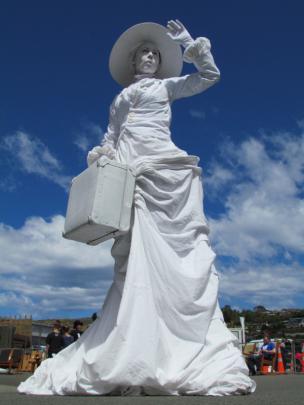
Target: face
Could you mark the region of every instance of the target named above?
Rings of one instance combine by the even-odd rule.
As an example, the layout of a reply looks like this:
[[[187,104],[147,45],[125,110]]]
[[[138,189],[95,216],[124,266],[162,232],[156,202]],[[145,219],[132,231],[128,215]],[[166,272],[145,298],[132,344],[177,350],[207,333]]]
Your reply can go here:
[[[264,339],[264,344],[268,344],[270,339],[268,338],[270,337],[265,336]]]
[[[135,68],[135,74],[154,74],[157,70],[159,66],[160,60],[160,54],[158,50],[154,44],[150,42],[146,42],[139,46],[139,47],[136,51],[134,60]]]

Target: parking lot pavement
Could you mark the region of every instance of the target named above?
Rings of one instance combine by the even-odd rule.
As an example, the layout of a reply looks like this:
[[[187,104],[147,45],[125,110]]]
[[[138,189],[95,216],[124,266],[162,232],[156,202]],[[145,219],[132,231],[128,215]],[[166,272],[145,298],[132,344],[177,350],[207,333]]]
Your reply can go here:
[[[30,396],[17,393],[16,388],[20,382],[26,379],[31,374],[25,373],[13,375],[0,375],[0,405],[55,405],[59,404],[70,405],[86,404],[91,405],[184,405],[251,405],[255,404],[262,405],[284,405],[288,404],[297,405],[303,405],[304,391],[304,375],[288,375],[266,376],[258,376],[254,378],[257,383],[257,389],[254,394],[243,396],[213,397],[191,396],[183,396],[177,397],[173,396],[151,397],[146,396],[136,397],[92,396]]]

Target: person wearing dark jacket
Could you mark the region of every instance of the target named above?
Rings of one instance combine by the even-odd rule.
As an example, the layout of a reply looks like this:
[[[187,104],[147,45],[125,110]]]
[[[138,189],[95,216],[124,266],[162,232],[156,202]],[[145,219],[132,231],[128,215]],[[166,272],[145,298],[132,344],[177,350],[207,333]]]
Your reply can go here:
[[[56,322],[53,326],[53,332],[49,333],[46,339],[46,347],[47,357],[49,358],[53,357],[53,354],[57,354],[64,346],[64,340],[62,335],[60,331],[61,325],[57,323]]]
[[[62,332],[64,343],[64,348],[68,346],[74,342],[75,340],[73,336],[71,335],[70,328],[67,326],[63,326],[62,328]]]
[[[72,335],[74,339],[74,341],[78,340],[82,333],[83,333],[82,329],[83,323],[79,320],[75,320],[73,325],[73,329],[70,333],[71,337]]]

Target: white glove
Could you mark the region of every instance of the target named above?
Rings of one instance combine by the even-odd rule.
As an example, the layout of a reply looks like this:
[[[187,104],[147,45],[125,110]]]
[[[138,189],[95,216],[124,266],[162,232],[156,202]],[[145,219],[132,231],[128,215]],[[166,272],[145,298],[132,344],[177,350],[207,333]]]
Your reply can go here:
[[[114,159],[115,155],[115,151],[109,146],[107,145],[103,145],[105,146],[97,146],[95,147],[88,153],[87,158],[87,163],[89,167],[92,164],[102,156],[105,156],[109,158],[110,159]]]
[[[180,21],[176,19],[174,22],[174,20],[170,20],[167,24],[167,28],[168,30],[167,35],[173,40],[179,44],[186,48],[194,42],[194,41],[190,34],[185,27]]]

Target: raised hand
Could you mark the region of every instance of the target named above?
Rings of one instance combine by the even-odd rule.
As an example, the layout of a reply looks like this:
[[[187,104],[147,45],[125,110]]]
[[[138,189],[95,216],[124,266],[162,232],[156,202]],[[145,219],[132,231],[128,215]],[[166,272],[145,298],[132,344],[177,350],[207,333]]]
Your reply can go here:
[[[167,35],[173,40],[186,48],[188,45],[192,44],[193,40],[191,36],[183,24],[177,19],[175,20],[170,20],[167,24],[167,28],[168,30]]]

